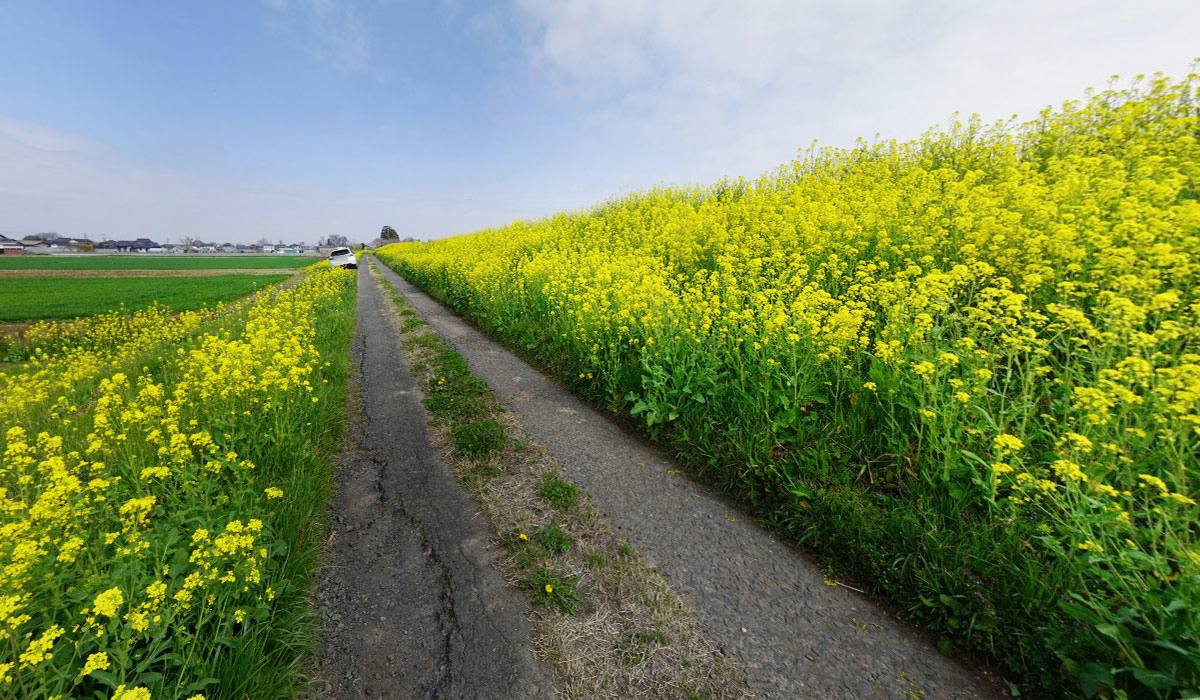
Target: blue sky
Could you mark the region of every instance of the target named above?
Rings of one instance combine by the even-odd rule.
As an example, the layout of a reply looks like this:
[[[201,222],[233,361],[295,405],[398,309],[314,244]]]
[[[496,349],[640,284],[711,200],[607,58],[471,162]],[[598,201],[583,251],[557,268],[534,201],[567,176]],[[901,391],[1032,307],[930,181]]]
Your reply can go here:
[[[813,141],[846,146],[857,137],[909,138],[959,112],[992,118],[1031,114],[1104,84],[1108,76],[1162,71],[1181,76],[1199,55],[1200,3],[1179,1],[880,1],[551,0],[390,2],[383,0],[259,0],[158,3],[88,2],[0,2],[0,233],[15,235],[47,231],[98,238],[147,236],[163,242],[189,236],[222,242],[311,241],[332,233],[370,241],[385,223],[413,237],[435,238],[594,204],[613,195],[661,184],[705,183],[727,176],[755,176],[791,159]]]

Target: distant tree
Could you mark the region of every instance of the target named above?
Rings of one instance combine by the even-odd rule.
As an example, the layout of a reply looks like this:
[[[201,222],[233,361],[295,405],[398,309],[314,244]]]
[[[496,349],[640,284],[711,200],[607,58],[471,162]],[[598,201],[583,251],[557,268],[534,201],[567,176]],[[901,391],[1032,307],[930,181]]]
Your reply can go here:
[[[398,240],[399,238],[398,234],[392,227],[384,225],[382,229],[380,236],[381,239],[386,240]]]
[[[186,252],[192,252],[200,242],[198,239],[190,236],[184,236],[181,240],[181,244]]]
[[[42,240],[41,235],[31,234],[23,237],[22,240],[31,241]]]
[[[318,245],[322,247],[331,247],[333,246],[346,247],[350,245],[349,239],[343,235],[330,235],[320,239]]]

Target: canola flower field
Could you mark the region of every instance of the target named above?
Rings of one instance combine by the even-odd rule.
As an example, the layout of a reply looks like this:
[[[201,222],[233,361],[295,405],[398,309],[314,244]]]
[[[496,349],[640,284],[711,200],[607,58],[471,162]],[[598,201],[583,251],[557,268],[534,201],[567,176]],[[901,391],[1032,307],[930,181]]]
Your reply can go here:
[[[527,355],[559,371],[579,393],[635,419],[706,478],[744,497],[772,524],[893,600],[906,616],[937,632],[942,649],[960,648],[991,655],[1013,685],[1038,695],[1165,698],[1200,694],[1200,550],[1197,442],[1200,437],[1200,75],[1177,80],[1159,76],[1093,94],[1024,123],[959,123],[909,141],[815,150],[757,180],[726,181],[707,187],[654,188],[577,211],[429,243],[392,244],[376,251],[382,261]]]
[[[335,445],[343,419],[349,343],[354,323],[354,274],[317,265],[296,285],[271,287],[250,298],[205,311],[173,314],[159,306],[131,314],[112,313],[68,324],[39,324],[25,332],[23,362],[0,377],[0,604],[0,699],[96,698],[118,700],[292,697],[299,686],[297,662],[313,640],[307,601],[329,481],[329,449]]]

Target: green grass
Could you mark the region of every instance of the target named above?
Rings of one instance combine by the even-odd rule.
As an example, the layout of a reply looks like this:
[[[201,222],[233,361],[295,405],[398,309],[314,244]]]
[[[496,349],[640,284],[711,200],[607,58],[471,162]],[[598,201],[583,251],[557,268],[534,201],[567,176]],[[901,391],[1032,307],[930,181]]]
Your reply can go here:
[[[135,255],[95,255],[61,256],[38,255],[0,256],[0,270],[170,270],[221,269],[297,269],[309,265],[322,258],[317,257],[282,255],[242,255],[204,256],[180,254],[169,256]]]
[[[70,279],[0,279],[0,324],[43,319],[69,319],[98,314],[123,306],[130,311],[146,308],[155,302],[179,310],[191,310],[241,297],[263,287],[285,279],[286,275],[220,275],[203,277],[84,278]]]
[[[451,431],[454,442],[455,451],[460,455],[475,458],[481,458],[500,450],[504,447],[506,441],[504,427],[492,420],[482,420],[455,426]]]
[[[574,485],[561,479],[557,471],[553,470],[545,474],[539,486],[539,494],[555,509],[561,511],[568,511],[575,506],[578,500],[578,490]]]
[[[545,606],[557,607],[563,614],[573,615],[577,613],[580,605],[583,601],[576,591],[580,576],[571,576],[565,571],[545,566],[536,568],[526,577],[520,581],[519,586],[530,594],[533,608]]]
[[[570,551],[574,544],[574,537],[559,527],[557,523],[552,521],[548,526],[535,529],[535,536],[540,545],[551,552],[565,553]]]

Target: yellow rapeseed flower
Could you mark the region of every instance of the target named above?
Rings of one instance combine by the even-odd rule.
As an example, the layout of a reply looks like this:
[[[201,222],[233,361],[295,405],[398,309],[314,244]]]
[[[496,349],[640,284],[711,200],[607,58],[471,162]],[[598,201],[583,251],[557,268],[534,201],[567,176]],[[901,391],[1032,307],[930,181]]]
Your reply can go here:
[[[93,605],[93,609],[96,614],[102,615],[113,618],[124,601],[124,597],[122,591],[118,588],[114,587],[99,594],[95,599]]]
[[[86,660],[85,665],[78,675],[85,676],[96,670],[107,670],[110,664],[108,656],[106,652],[97,652],[89,655]]]

